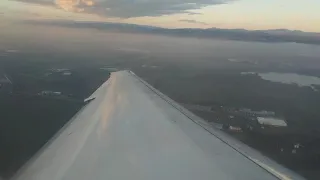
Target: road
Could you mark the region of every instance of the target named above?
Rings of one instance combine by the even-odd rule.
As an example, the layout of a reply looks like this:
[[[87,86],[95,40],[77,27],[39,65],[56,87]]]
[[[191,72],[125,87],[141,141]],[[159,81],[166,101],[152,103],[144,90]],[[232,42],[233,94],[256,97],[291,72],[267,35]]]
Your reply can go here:
[[[4,74],[4,76],[9,83],[10,81],[10,84],[13,84],[11,80],[8,78],[6,74]]]

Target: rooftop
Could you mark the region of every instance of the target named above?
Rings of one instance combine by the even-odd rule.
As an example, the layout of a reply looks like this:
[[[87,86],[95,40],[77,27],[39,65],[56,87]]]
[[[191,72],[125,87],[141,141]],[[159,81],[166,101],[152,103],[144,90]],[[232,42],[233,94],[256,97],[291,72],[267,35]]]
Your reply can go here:
[[[257,117],[257,119],[259,123],[259,124],[264,125],[276,126],[281,127],[286,127],[287,125],[286,121],[285,120],[272,117]]]

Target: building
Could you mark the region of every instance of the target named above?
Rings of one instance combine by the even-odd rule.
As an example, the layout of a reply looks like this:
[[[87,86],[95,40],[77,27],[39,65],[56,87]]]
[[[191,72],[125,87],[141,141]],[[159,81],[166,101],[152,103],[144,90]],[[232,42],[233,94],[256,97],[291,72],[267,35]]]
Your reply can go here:
[[[67,76],[69,76],[73,74],[69,71],[66,71],[62,73],[62,75]]]
[[[267,126],[274,127],[287,127],[287,124],[285,120],[272,117],[257,117],[257,119],[258,123],[262,126],[261,127]]]
[[[38,95],[47,96],[59,96],[63,94],[61,92],[47,91],[43,91],[37,94],[40,94]]]
[[[238,110],[242,113],[243,113],[248,116],[275,116],[275,112],[263,110],[264,111],[254,111],[250,109],[246,108],[242,108]]]
[[[287,122],[283,119],[278,118],[274,117],[253,117],[255,118],[248,119],[246,125],[243,129],[245,131],[254,132],[267,135],[274,135],[285,134],[289,132],[290,132],[290,128],[288,128],[288,126]]]

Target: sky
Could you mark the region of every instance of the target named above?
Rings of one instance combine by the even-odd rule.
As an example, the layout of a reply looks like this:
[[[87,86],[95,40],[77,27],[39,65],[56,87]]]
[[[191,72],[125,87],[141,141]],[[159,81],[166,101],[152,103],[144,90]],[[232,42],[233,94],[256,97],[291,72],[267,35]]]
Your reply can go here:
[[[56,19],[113,22],[130,23],[163,27],[168,28],[210,28],[212,27],[234,29],[236,28],[253,30],[262,29],[282,29],[299,30],[311,32],[320,32],[320,0],[0,0],[0,19],[3,23],[18,20]]]

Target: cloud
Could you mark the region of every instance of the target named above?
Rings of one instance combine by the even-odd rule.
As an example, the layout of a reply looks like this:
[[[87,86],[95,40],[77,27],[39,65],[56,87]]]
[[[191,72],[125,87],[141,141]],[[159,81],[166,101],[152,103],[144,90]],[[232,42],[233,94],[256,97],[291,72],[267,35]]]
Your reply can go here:
[[[186,11],[185,13],[189,15],[201,15],[203,13],[195,12]]]
[[[180,22],[184,22],[196,24],[207,25],[209,25],[207,23],[199,21],[186,19],[182,19],[184,20],[179,20]]]
[[[34,3],[45,4],[49,4],[56,5],[57,7],[67,11],[76,12],[83,12],[93,14],[97,14],[103,16],[113,17],[128,18],[134,17],[153,16],[170,15],[168,14],[184,13],[192,15],[199,13],[195,13],[188,11],[191,10],[198,9],[206,6],[222,4],[227,3],[235,0],[16,0],[18,1]]]
[[[44,5],[53,5],[54,4],[54,0],[14,0],[17,1],[25,3],[30,3]]]

